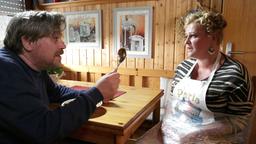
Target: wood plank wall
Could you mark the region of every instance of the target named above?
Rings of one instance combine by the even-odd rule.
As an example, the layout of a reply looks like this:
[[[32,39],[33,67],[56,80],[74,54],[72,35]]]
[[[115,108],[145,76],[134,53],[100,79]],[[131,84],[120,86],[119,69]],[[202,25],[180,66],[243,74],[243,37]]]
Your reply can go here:
[[[144,6],[153,6],[153,20],[152,53],[152,58],[145,59],[145,58],[127,58],[124,63],[121,64],[119,71],[121,75],[121,84],[139,87],[159,88],[160,84],[160,80],[159,77],[166,77],[171,78],[176,67],[186,56],[182,40],[176,30],[177,24],[177,20],[189,10],[197,7],[199,3],[195,0],[119,0],[78,0],[80,1],[54,3],[41,5],[40,8],[49,11],[68,12],[92,10],[102,10],[102,37],[103,49],[95,49],[69,48],[65,50],[65,54],[63,57],[63,62],[65,66],[66,75],[65,78],[70,79],[88,81],[94,82],[105,73],[110,72],[117,63],[117,58],[112,54],[113,46],[113,17],[112,12],[113,8],[139,7]],[[203,6],[220,11],[222,11],[222,6],[223,0],[199,0]]]
[[[254,0],[243,0],[245,1],[237,0],[225,0],[223,4],[223,12],[225,17],[228,22],[228,25],[224,32],[225,33],[224,42],[222,43],[232,42],[233,46],[233,53],[234,51],[238,52],[242,52],[242,54],[233,54],[233,57],[245,64],[249,71],[251,75],[252,76],[256,76],[256,66],[255,68],[256,54],[255,43],[256,39],[255,35],[256,31],[256,1]]]

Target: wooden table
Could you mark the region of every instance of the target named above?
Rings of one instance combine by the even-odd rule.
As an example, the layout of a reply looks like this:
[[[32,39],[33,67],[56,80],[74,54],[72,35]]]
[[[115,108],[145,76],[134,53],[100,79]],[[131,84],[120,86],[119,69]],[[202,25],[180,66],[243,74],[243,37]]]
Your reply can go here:
[[[124,144],[128,139],[138,128],[144,121],[148,117],[151,112],[153,112],[153,121],[156,123],[160,121],[160,99],[163,94],[163,90],[152,90],[148,88],[139,88],[124,86],[120,86],[119,90],[127,92],[106,104],[104,104],[96,109],[95,113],[92,116],[83,126],[72,135],[73,138],[77,139],[91,142],[99,144]],[[94,84],[92,83],[83,82],[77,81],[63,80],[59,80],[58,83],[71,87],[72,86],[91,86]]]

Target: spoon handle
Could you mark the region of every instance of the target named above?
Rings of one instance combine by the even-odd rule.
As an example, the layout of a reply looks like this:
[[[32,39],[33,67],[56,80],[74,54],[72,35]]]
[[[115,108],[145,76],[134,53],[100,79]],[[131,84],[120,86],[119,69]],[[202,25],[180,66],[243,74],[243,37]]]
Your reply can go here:
[[[117,71],[121,63],[119,62],[114,70],[115,71]]]

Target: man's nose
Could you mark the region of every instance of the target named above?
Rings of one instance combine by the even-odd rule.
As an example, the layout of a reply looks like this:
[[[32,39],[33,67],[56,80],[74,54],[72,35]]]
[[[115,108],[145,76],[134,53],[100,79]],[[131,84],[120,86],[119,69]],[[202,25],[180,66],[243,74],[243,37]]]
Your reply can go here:
[[[66,47],[66,45],[64,41],[62,39],[61,41],[60,48],[63,49],[67,48]]]

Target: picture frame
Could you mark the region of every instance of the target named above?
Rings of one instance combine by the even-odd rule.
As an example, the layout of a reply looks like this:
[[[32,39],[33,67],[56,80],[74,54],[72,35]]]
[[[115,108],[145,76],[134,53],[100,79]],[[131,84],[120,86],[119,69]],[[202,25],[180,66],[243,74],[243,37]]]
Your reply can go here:
[[[152,42],[152,7],[148,6],[144,7],[122,8],[117,8],[113,9],[113,29],[114,33],[113,35],[114,43],[114,47],[113,51],[115,55],[116,55],[119,48],[125,48],[127,52],[127,57],[140,58],[151,58],[152,56],[151,52]]]
[[[101,10],[93,10],[89,11],[69,12],[64,13],[66,20],[66,27],[64,37],[67,47],[78,48],[97,48],[101,49],[102,47],[102,33],[101,14]]]

